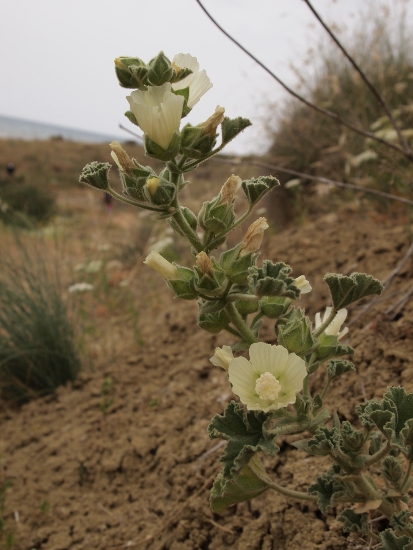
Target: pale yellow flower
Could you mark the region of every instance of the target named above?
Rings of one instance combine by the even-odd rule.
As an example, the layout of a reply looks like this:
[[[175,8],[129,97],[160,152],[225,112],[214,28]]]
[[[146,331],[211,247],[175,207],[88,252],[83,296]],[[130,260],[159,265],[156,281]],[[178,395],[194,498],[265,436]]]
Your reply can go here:
[[[227,180],[224,184],[220,190],[221,202],[226,204],[231,205],[235,197],[237,192],[241,186],[242,182],[241,177],[232,174]]]
[[[181,53],[176,55],[173,59],[172,65],[176,71],[186,68],[191,69],[192,73],[180,81],[172,84],[172,90],[179,90],[189,88],[188,107],[192,109],[193,107],[206,92],[213,86],[205,70],[199,71],[199,65],[196,58],[188,54],[183,54]]]
[[[144,263],[162,275],[165,280],[169,280],[180,279],[180,274],[178,268],[172,264],[155,251],[153,249],[144,261]]]
[[[246,405],[248,410],[259,410],[267,412],[285,407],[296,402],[296,394],[303,389],[303,381],[307,374],[304,360],[293,353],[289,353],[282,345],[272,345],[262,342],[252,344],[249,350],[250,361],[243,357],[237,357],[230,362],[228,370],[229,381],[232,385],[233,392],[240,397],[241,402]]]
[[[210,358],[210,362],[215,366],[221,367],[227,371],[230,363],[234,358],[231,346],[224,345],[222,348],[216,347],[214,356]]]
[[[348,327],[346,327],[340,332],[341,327],[345,320],[348,314],[347,309],[341,309],[337,311],[336,315],[332,321],[325,330],[324,333],[328,336],[337,336],[338,341],[339,340],[348,333]],[[332,307],[327,307],[324,314],[322,318],[320,313],[316,313],[315,317],[315,321],[316,329],[320,327],[329,316],[332,310]]]
[[[151,86],[147,91],[139,90],[135,90],[127,97],[130,107],[136,118],[139,126],[150,139],[164,149],[167,149],[175,133],[178,133],[183,110],[184,98],[175,94],[171,90],[171,85],[168,81],[161,86]]]
[[[312,288],[309,282],[303,274],[295,279],[295,286],[301,291],[301,295],[309,292],[313,289]]]

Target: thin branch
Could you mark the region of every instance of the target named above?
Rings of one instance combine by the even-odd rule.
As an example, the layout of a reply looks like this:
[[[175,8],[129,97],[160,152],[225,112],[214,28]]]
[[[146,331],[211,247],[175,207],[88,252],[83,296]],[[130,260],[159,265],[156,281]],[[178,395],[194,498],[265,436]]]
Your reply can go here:
[[[333,180],[319,176],[314,176],[304,173],[259,161],[238,159],[234,160],[214,157],[212,160],[216,162],[232,164],[244,163],[285,173],[296,176],[301,178],[319,182],[334,186],[352,189],[367,193],[372,194],[403,203],[413,207],[413,201],[411,200],[384,192],[368,188],[354,184],[346,183]]]
[[[409,158],[413,160],[413,153],[403,135],[399,126],[394,118],[390,108],[383,97],[354,59],[348,52],[333,32],[320,16],[309,0],[304,0],[304,1],[317,19],[348,60],[353,66],[371,92],[384,109],[388,116],[390,121],[398,136],[406,154]]]
[[[200,0],[195,0],[208,17],[221,32],[226,36],[259,65],[273,78],[289,93],[294,97],[312,109],[332,119],[359,134],[372,139],[387,146],[388,147],[399,152],[411,161],[413,161],[413,153],[407,153],[402,147],[377,136],[373,133],[364,130],[352,124],[338,114],[320,107],[306,99],[291,88],[258,59],[243,46],[218,24],[217,22],[210,14],[203,5]]]

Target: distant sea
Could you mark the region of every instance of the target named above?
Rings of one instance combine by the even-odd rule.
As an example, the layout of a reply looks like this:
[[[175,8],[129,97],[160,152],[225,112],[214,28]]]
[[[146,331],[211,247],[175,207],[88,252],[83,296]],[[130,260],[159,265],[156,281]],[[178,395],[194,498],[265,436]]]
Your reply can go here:
[[[33,121],[0,115],[0,138],[20,139],[29,140],[37,139],[44,140],[54,137],[60,137],[66,140],[97,143],[115,141],[125,141],[132,138],[125,132],[123,136],[119,135],[108,135],[81,130]]]

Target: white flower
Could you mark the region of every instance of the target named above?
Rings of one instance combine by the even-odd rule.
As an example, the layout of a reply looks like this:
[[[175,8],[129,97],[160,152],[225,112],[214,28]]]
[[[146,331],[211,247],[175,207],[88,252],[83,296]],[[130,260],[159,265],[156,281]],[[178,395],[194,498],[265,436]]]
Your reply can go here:
[[[215,366],[221,367],[227,371],[230,363],[234,358],[231,347],[224,345],[222,348],[216,347],[214,356],[210,358],[210,362]]]
[[[93,290],[94,286],[88,283],[84,282],[80,282],[72,285],[68,288],[68,292],[71,293],[81,293]]]
[[[130,107],[136,118],[140,127],[149,138],[164,149],[167,149],[173,137],[175,132],[179,132],[179,128],[182,115],[184,100],[182,96],[175,95],[171,90],[171,84],[167,82],[160,86],[151,86],[147,91],[135,90],[127,97]]]
[[[301,291],[301,295],[309,292],[313,289],[312,288],[309,282],[305,277],[303,274],[295,279],[295,286]]]
[[[164,258],[156,251],[152,250],[143,263],[147,264],[156,271],[162,275],[165,280],[180,279],[180,274],[176,266],[172,264]]]
[[[303,389],[303,381],[307,374],[305,361],[293,353],[289,353],[282,345],[272,345],[261,342],[252,344],[249,350],[250,361],[243,357],[237,357],[231,361],[228,370],[229,380],[232,385],[233,392],[240,397],[241,402],[246,405],[249,410],[261,410],[265,412],[282,408],[296,401],[296,394]]]
[[[190,54],[181,54],[183,53],[175,55],[173,59],[172,65],[176,71],[178,69],[188,68],[192,70],[192,73],[180,81],[171,85],[174,90],[180,90],[189,87],[188,107],[192,109],[193,107],[206,92],[213,86],[205,70],[199,71],[199,65],[196,58],[191,56]]]
[[[346,309],[339,309],[337,313],[333,320],[325,330],[324,333],[328,336],[337,336],[338,341],[339,340],[348,333],[348,327],[345,327],[340,333],[340,329],[346,318],[348,313]],[[316,329],[318,329],[329,316],[332,310],[332,307],[327,307],[324,314],[323,319],[320,313],[316,313],[315,318]]]
[[[96,273],[100,271],[102,267],[103,263],[101,260],[93,260],[92,262],[91,260],[85,268],[85,271],[89,273]]]

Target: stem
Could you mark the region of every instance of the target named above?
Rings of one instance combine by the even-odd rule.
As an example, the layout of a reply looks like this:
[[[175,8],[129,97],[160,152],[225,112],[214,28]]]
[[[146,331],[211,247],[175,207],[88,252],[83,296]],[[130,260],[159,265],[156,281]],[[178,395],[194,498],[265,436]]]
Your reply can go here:
[[[328,378],[326,383],[324,387],[320,396],[322,400],[323,400],[326,394],[331,382],[331,379]]]
[[[258,342],[257,338],[253,333],[248,327],[242,318],[235,306],[232,302],[228,302],[225,309],[231,321],[241,335],[243,341],[250,344]]]
[[[231,327],[232,326],[228,326],[223,330],[225,330],[231,334],[235,336],[241,340],[242,338],[238,331]]]
[[[308,374],[307,373],[307,375],[303,381],[303,393],[304,397],[309,398],[310,398],[309,383],[308,377],[309,378]]]
[[[106,191],[112,195],[115,198],[123,202],[134,206],[153,211],[160,212],[165,212],[166,210],[167,209],[148,205],[147,203],[140,203],[127,198],[121,195],[111,188],[109,187]]]
[[[278,484],[272,481],[269,484],[267,480],[269,488],[270,488],[285,496],[292,498],[303,500],[313,501],[317,501],[317,495],[310,495],[310,494],[285,488]]]
[[[386,456],[390,451],[390,444],[388,440],[385,445],[374,454],[366,459],[364,463],[366,467],[372,466],[371,465],[376,463]]]
[[[408,464],[408,465],[403,481],[401,485],[401,491],[402,493],[405,492],[405,488],[409,480],[412,468],[413,462],[411,459]]]
[[[186,166],[182,166],[182,171],[185,172],[190,171],[195,168],[200,164],[205,161],[217,154],[223,149],[225,145],[221,143],[221,145],[207,155],[201,159],[197,160],[190,161]]]
[[[264,315],[262,312],[258,312],[254,318],[253,319],[250,325],[250,329],[254,329],[253,328],[256,324]]]
[[[318,337],[330,324],[333,320],[336,315],[337,311],[333,306],[332,309],[329,315],[325,321],[317,328],[313,334],[314,337]]]

